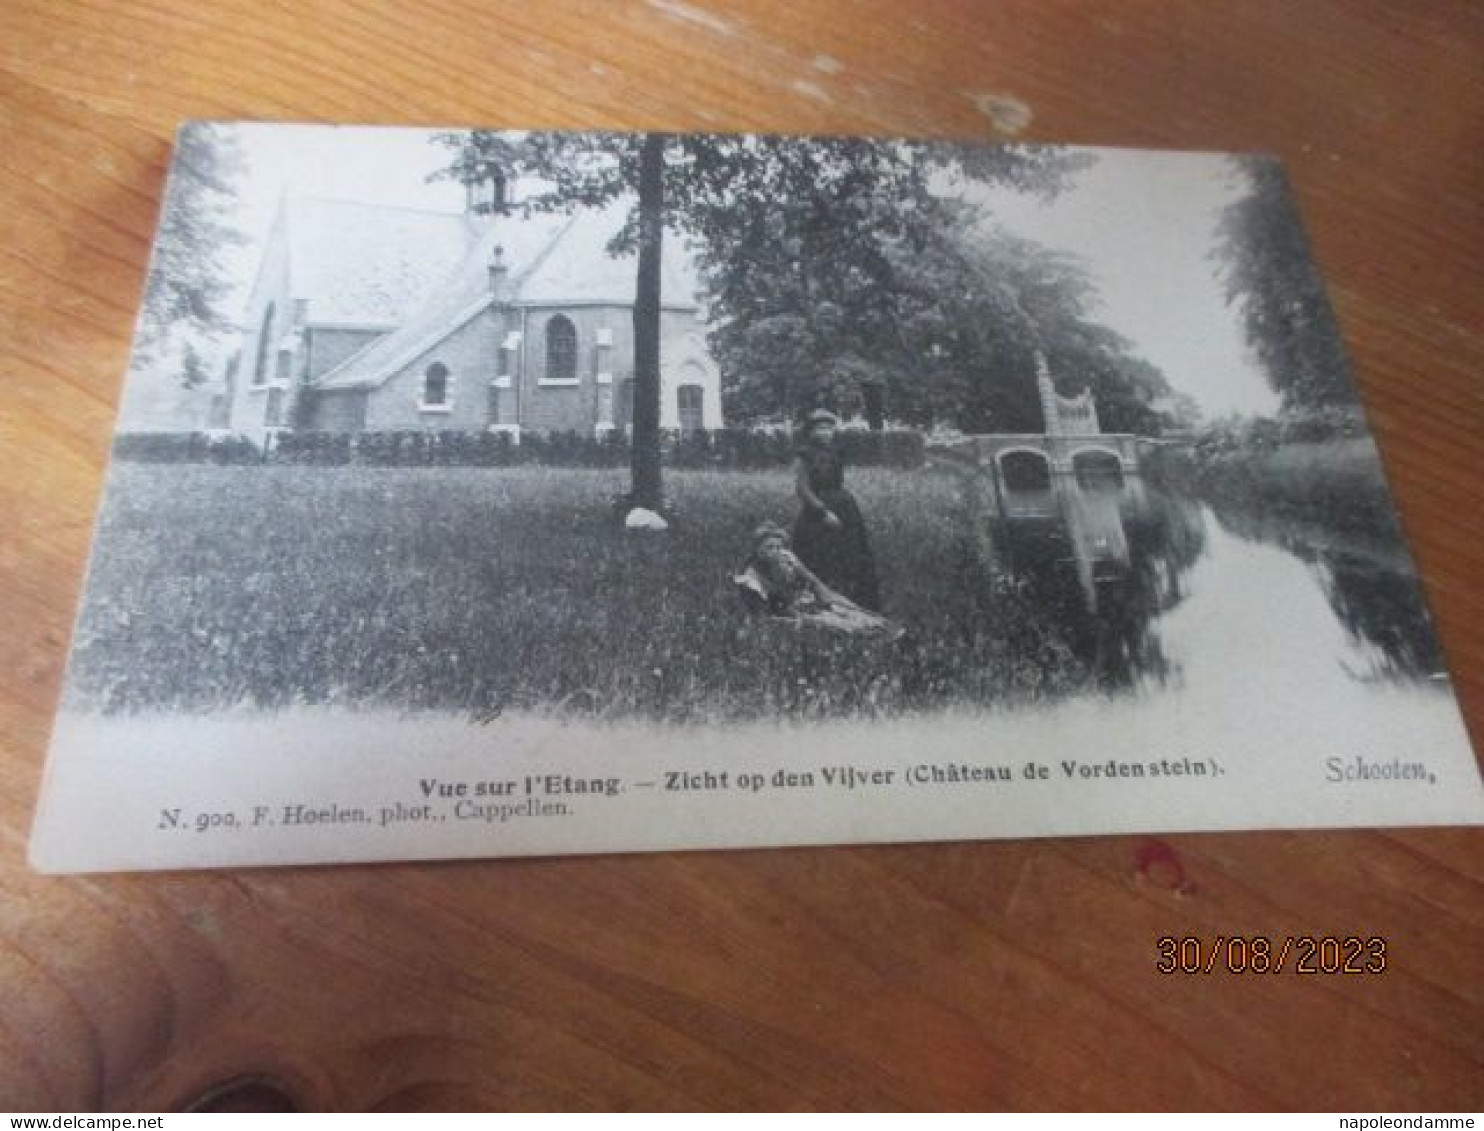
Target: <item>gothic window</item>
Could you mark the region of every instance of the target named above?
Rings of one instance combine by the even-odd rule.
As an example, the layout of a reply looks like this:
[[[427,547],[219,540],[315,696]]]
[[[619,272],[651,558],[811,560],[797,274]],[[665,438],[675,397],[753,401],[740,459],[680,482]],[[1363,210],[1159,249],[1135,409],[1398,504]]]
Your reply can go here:
[[[448,394],[449,370],[441,363],[435,362],[425,370],[422,397],[422,408],[443,408],[448,406]]]
[[[266,308],[260,328],[257,352],[253,375],[253,384],[262,386],[268,379],[268,367],[271,350],[271,340],[274,329],[275,306],[271,301]]]
[[[701,385],[687,384],[678,387],[677,392],[679,426],[682,433],[687,434],[700,430],[703,426],[704,389]]]
[[[546,324],[546,364],[544,378],[549,381],[571,381],[577,378],[577,339],[576,330],[571,320],[562,315],[555,315]]]

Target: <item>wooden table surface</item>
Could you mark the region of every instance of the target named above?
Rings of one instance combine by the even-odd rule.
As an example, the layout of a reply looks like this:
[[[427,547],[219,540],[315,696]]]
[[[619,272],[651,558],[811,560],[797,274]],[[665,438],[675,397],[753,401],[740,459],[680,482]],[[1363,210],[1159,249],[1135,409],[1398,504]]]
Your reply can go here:
[[[1104,2],[549,3],[4,0],[0,10],[0,649],[0,1109],[179,1108],[240,1079],[216,1104],[318,1107],[1277,1107],[1453,1109],[1484,1107],[1484,829],[1138,837],[56,879],[29,873],[24,850],[172,132],[180,119],[202,117],[359,122],[846,131],[1276,152],[1287,160],[1363,386],[1475,739],[1484,738],[1484,287],[1484,9],[1474,3]],[[1393,961],[1382,977],[1163,976],[1154,970],[1155,938],[1163,934],[1383,934]]]

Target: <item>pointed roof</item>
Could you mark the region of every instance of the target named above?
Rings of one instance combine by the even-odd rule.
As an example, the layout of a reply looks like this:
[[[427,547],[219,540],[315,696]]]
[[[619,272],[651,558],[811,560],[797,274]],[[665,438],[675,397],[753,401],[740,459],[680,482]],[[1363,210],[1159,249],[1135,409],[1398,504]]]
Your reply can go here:
[[[615,257],[607,252],[608,243],[621,227],[632,202],[626,200],[602,210],[580,210],[572,215],[572,224],[560,234],[559,243],[526,278],[518,291],[518,301],[530,305],[544,304],[613,302],[630,306],[635,299],[637,258],[634,252]],[[662,265],[662,299],[665,306],[695,309],[698,284],[694,269],[679,237],[667,230]]]
[[[308,300],[308,320],[313,324],[334,324],[391,328],[404,322],[435,286],[461,263],[486,221],[460,214],[314,198],[289,198],[282,205],[288,250],[289,292],[293,298]]]
[[[459,264],[447,277],[430,288],[424,300],[395,331],[375,341],[317,380],[316,388],[335,389],[372,387],[383,383],[494,303],[487,268],[498,246],[511,273],[505,302],[521,306],[612,304],[631,307],[635,294],[636,257],[608,255],[607,243],[621,225],[628,204],[621,203],[606,209],[579,211],[571,215],[539,214],[528,217],[508,216],[487,220]],[[666,309],[694,310],[697,286],[688,255],[675,237],[666,240],[662,276],[662,295]]]
[[[430,288],[423,301],[396,330],[373,342],[324,375],[314,384],[323,389],[348,388],[379,384],[438,343],[492,303],[488,267],[496,245],[503,249],[504,260],[510,267],[512,288],[518,291],[524,280],[556,243],[563,228],[572,222],[568,216],[544,215],[524,219],[504,218],[488,222],[453,273]]]

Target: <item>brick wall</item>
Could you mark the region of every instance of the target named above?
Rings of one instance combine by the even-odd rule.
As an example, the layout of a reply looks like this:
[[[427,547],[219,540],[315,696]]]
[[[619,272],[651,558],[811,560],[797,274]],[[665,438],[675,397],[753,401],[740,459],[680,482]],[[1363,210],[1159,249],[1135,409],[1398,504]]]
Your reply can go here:
[[[363,391],[346,390],[335,392],[323,392],[315,395],[312,425],[312,430],[337,432],[361,431],[365,426],[367,398]]]
[[[633,371],[632,315],[628,307],[615,305],[483,312],[434,347],[406,365],[381,386],[366,393],[364,420],[357,425],[352,410],[339,406],[316,410],[315,426],[333,431],[356,427],[378,432],[409,429],[481,431],[496,422],[492,411],[491,382],[505,363],[500,346],[512,331],[525,333],[517,360],[521,370],[509,389],[499,390],[508,410],[518,399],[521,429],[544,432],[574,431],[589,436],[600,422],[626,424],[618,400]],[[669,310],[661,313],[662,382],[661,426],[678,427],[677,385],[696,382],[704,388],[704,427],[721,427],[719,377],[706,351],[702,330],[691,312]],[[547,327],[557,314],[570,319],[576,332],[576,369],[573,383],[553,384],[548,377]],[[425,372],[436,362],[450,371],[447,411],[433,411],[421,406]],[[611,375],[611,385],[599,386],[599,373]],[[600,347],[601,330],[612,344]]]
[[[605,349],[604,368],[632,368],[632,318],[626,306],[593,307],[528,310],[525,317],[524,364],[521,387],[522,428],[540,431],[574,431],[591,434],[598,420],[598,399],[596,377],[600,362],[599,329],[607,329],[613,344]],[[547,330],[552,319],[559,315],[570,320],[576,331],[576,385],[553,385],[548,382]]]
[[[482,431],[490,422],[490,380],[496,375],[499,347],[505,326],[501,315],[487,310],[473,318],[427,352],[407,364],[381,386],[368,392],[364,428],[373,432],[408,429]],[[436,362],[448,368],[447,408],[440,412],[421,407],[425,371]]]
[[[533,310],[528,313],[522,415],[525,428],[538,430],[591,432],[598,422],[628,424],[622,403],[624,384],[633,375],[633,330],[631,309],[624,306],[591,307]],[[705,427],[721,427],[719,375],[705,348],[703,329],[690,311],[664,310],[661,316],[661,350],[662,366],[661,427],[678,427],[677,385],[695,382],[704,388]],[[550,318],[559,313],[572,320],[577,332],[577,386],[556,386],[545,383],[547,359],[546,330]],[[598,333],[606,327],[612,343],[604,355],[599,352]],[[605,392],[596,383],[600,365],[613,379]],[[611,399],[606,412],[600,415],[600,405]]]

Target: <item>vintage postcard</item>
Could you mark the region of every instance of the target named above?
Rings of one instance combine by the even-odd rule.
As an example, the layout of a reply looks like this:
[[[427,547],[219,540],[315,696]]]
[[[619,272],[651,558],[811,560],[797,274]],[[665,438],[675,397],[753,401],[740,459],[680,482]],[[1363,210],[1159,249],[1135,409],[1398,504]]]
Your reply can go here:
[[[1484,790],[1324,292],[1278,162],[1251,156],[835,138],[397,129],[193,122],[178,137],[31,848],[37,869],[86,871],[1223,829],[1472,824],[1484,819]]]

